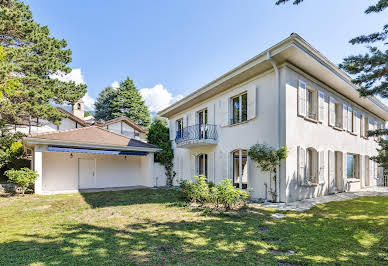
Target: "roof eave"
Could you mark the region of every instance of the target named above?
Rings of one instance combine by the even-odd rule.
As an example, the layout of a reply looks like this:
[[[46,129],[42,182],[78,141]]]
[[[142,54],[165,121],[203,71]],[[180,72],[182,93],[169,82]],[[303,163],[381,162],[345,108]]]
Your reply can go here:
[[[69,141],[40,138],[35,138],[27,137],[22,140],[27,144],[32,145],[40,144],[38,145],[47,145],[66,146],[79,147],[86,148],[109,149],[116,150],[133,151],[156,152],[162,150],[159,148],[153,148],[139,147],[133,146],[111,145],[106,145],[94,143],[80,142]]]

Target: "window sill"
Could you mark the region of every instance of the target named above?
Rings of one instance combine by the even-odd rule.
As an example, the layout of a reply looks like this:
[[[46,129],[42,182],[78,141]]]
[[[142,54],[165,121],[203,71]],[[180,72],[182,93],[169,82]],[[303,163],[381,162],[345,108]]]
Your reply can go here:
[[[356,178],[347,178],[346,182],[349,183],[356,183],[360,182],[360,179]]]
[[[357,134],[353,132],[348,131],[350,132],[348,133],[354,136],[357,136]]]
[[[318,124],[319,122],[319,121],[308,117],[304,117],[304,120]]]
[[[369,138],[364,136],[360,137],[364,139],[366,140],[369,140]]]
[[[334,126],[331,126],[332,128],[338,131],[344,131],[344,129]]]
[[[222,128],[227,127],[232,127],[237,126],[248,123],[253,120],[257,118],[255,117],[253,118],[251,118],[245,121],[233,124],[229,124],[224,126],[221,126]]]

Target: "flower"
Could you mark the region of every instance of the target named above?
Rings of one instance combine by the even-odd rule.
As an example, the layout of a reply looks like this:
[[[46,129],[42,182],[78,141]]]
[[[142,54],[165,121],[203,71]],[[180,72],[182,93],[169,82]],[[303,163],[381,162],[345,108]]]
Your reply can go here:
[[[183,188],[182,191],[183,192],[185,192],[187,190]]]

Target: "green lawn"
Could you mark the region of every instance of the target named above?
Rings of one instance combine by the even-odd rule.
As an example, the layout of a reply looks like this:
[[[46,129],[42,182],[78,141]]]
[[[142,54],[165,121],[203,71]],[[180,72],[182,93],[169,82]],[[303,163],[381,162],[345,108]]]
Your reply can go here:
[[[334,202],[317,206],[306,213],[287,212],[284,219],[274,220],[269,217],[275,210],[253,207],[238,212],[216,213],[188,208],[179,201],[177,192],[169,190],[157,190],[146,189],[128,191],[46,196],[28,195],[24,197],[0,198],[0,265],[19,264],[84,264],[251,264],[276,264],[280,262],[295,264],[316,264],[323,263],[388,265],[388,197],[366,197],[343,202]]]

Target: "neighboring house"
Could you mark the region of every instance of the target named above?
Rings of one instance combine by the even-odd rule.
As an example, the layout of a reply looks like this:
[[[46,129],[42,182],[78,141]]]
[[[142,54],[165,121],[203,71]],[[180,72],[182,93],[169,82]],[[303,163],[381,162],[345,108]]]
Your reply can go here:
[[[126,117],[122,117],[106,121],[95,121],[91,116],[85,117],[84,114],[85,113],[83,100],[80,100],[72,106],[72,113],[60,107],[57,107],[58,110],[67,116],[67,117],[63,119],[59,125],[56,125],[51,122],[37,118],[27,119],[23,119],[22,123],[15,125],[11,127],[12,130],[21,132],[27,135],[31,134],[40,133],[59,131],[85,127],[95,125],[105,128],[113,132],[121,134],[133,138],[144,141],[146,141],[146,135],[147,131]]]
[[[374,97],[360,98],[356,87],[348,76],[298,35],[293,33],[291,36],[158,113],[169,120],[174,152],[174,169],[177,174],[176,179],[193,179],[194,175],[205,174],[208,180],[217,183],[226,178],[230,178],[235,186],[244,189],[251,189],[253,198],[271,199],[270,189],[277,189],[280,201],[287,202],[320,196],[341,191],[354,190],[367,186],[376,185],[378,166],[369,158],[377,153],[377,138],[367,136],[367,131],[382,127],[388,119],[388,108]],[[269,178],[269,174],[262,172],[247,154],[250,147],[258,143],[266,143],[276,148],[287,144],[289,151],[289,157],[280,164],[276,185]]]
[[[24,139],[25,146],[32,151],[32,168],[40,174],[35,183],[35,194],[65,193],[91,189],[110,188],[136,186],[142,186],[149,187],[154,186],[154,175],[153,171],[154,161],[154,152],[158,150],[156,146],[118,134],[97,126],[87,126],[89,127],[35,134]]]

